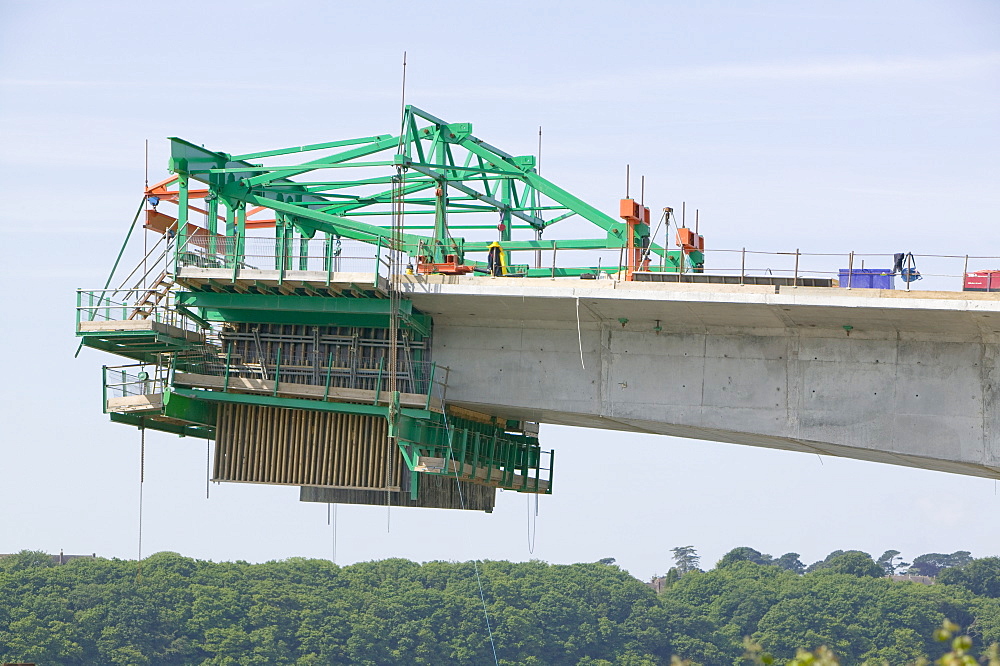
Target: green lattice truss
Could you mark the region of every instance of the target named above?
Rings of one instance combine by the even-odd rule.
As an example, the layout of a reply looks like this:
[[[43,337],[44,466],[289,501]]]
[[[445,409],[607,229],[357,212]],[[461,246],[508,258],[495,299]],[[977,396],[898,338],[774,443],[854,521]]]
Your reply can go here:
[[[404,211],[403,250],[412,257],[425,256],[442,263],[447,255],[456,255],[463,264],[484,266],[465,257],[468,253],[487,253],[492,240],[466,240],[457,232],[491,232],[505,252],[522,250],[586,250],[617,249],[627,245],[628,226],[537,174],[535,156],[513,156],[473,136],[471,123],[449,123],[412,106],[406,106],[400,135],[380,135],[239,155],[214,152],[174,137],[169,167],[178,176],[179,234],[182,247],[188,215],[188,188],[191,180],[207,185],[208,232],[220,234],[219,219],[224,220],[226,237],[244,238],[247,208],[263,207],[274,211],[277,238],[291,239],[295,232],[307,240],[318,234],[388,246],[391,240],[394,189]],[[572,217],[580,217],[600,229],[597,237],[555,241],[543,238],[548,227]],[[526,276],[578,275],[594,268],[530,268],[524,266],[515,268]],[[648,251],[676,267],[680,256],[653,243]],[[291,165],[289,157],[311,151],[330,153],[313,160]],[[635,226],[637,247],[650,235],[648,225]],[[265,166],[257,161],[283,157],[282,164]],[[457,214],[476,223],[458,223]]]

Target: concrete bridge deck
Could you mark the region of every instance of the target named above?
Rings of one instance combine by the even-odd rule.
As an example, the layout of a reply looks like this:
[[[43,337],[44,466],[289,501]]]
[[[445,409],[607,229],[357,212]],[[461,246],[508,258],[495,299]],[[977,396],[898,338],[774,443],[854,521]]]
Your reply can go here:
[[[1000,479],[1000,294],[827,288],[617,282],[605,280],[409,276],[404,286],[416,307],[434,317],[434,360],[452,368],[447,396],[449,403],[513,418],[615,430],[644,432],[832,455]]]

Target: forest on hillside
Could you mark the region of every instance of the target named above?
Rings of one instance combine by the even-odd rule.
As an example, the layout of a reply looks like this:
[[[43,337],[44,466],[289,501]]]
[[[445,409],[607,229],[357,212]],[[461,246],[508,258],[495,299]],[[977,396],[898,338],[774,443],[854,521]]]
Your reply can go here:
[[[930,554],[937,578],[932,585],[890,579],[885,574],[903,569],[897,553],[877,560],[859,551],[839,551],[806,568],[794,553],[776,559],[749,548],[736,548],[704,572],[692,547],[674,549],[675,565],[656,591],[607,560],[569,565],[491,561],[477,563],[484,597],[480,598],[474,562],[413,562],[396,558],[341,567],[326,560],[296,558],[259,564],[200,561],[165,551],[137,561],[82,558],[55,567],[50,556],[28,550],[0,560],[0,662],[34,662],[38,664],[337,664],[382,665],[495,663],[483,607],[488,613],[498,663],[506,665],[643,666],[670,664],[673,655],[707,666],[747,663],[745,637],[784,664],[801,648],[830,647],[843,664],[909,664],[922,657],[935,659],[949,648],[933,637],[945,618],[966,628],[978,650],[1000,640],[1000,557],[973,559],[968,553]]]

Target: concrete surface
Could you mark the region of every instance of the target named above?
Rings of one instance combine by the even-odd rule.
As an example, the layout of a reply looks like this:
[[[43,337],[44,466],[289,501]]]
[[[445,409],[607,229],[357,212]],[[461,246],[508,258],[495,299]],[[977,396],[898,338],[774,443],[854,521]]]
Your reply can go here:
[[[447,402],[512,418],[607,429],[661,434],[839,456],[1000,479],[1000,294],[727,285],[620,283],[609,280],[540,280],[412,275],[404,286],[417,308],[434,316],[434,361],[451,367]]]

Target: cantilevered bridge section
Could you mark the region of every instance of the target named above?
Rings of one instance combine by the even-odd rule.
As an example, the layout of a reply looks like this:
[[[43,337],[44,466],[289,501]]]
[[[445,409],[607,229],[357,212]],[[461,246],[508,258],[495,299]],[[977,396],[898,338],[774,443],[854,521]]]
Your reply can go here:
[[[128,363],[103,367],[103,409],[115,423],[215,441],[213,480],[300,486],[304,501],[491,511],[497,488],[533,494],[553,493],[554,452],[540,446],[538,422],[662,434],[841,456],[1000,479],[998,404],[1000,323],[997,271],[963,271],[963,287],[981,292],[902,292],[874,289],[919,280],[912,255],[898,255],[893,269],[856,269],[853,251],[835,279],[801,272],[797,250],[792,271],[753,271],[741,250],[739,271],[706,265],[705,238],[676,219],[670,206],[654,211],[626,195],[613,216],[537,173],[535,156],[510,154],[475,136],[470,123],[451,123],[407,105],[398,136],[380,134],[235,155],[172,138],[168,179],[148,187],[103,289],[78,291],[75,328],[82,346],[111,353]],[[139,260],[125,278],[116,270],[129,247]],[[142,256],[133,233],[144,212]]]
[[[775,286],[643,283],[608,280],[510,280],[472,277],[414,276],[405,286],[414,306],[435,319],[434,359],[451,368],[447,397],[451,404],[519,420],[668,435],[853,458],[1000,479],[1000,298],[995,294],[840,289]]]

